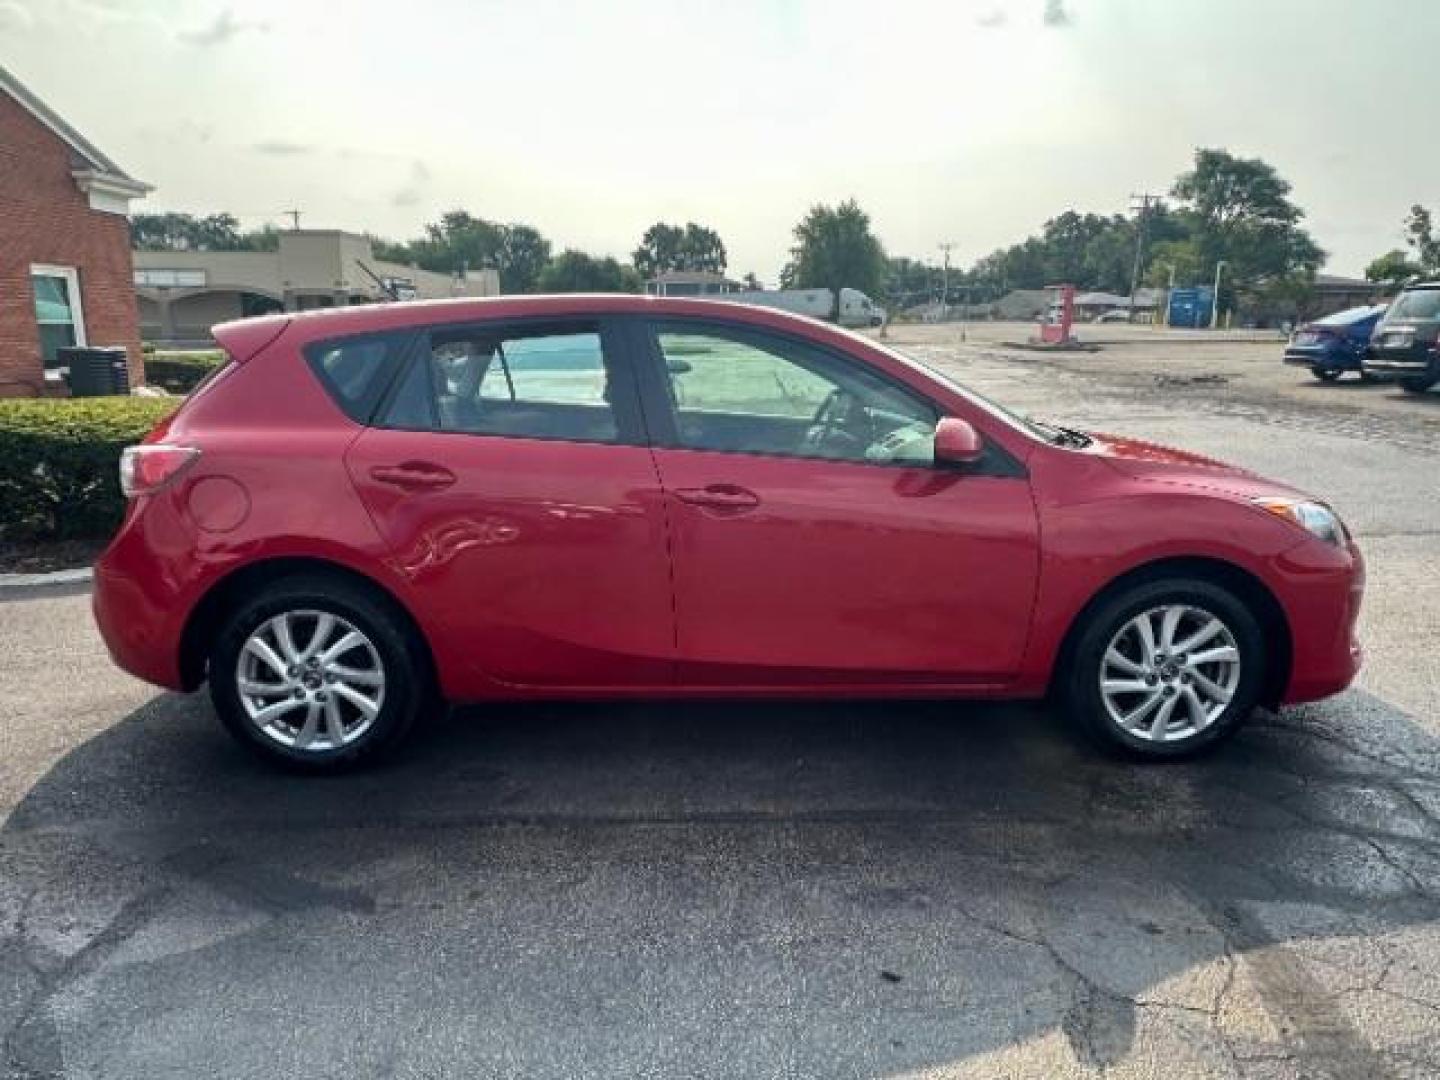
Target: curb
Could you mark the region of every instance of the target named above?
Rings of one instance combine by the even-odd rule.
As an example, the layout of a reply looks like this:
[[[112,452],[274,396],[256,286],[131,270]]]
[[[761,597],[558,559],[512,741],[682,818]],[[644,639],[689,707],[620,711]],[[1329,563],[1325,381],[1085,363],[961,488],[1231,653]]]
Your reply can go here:
[[[42,573],[0,573],[0,593],[16,590],[28,590],[40,588],[66,586],[90,583],[93,579],[93,570],[89,567]]]

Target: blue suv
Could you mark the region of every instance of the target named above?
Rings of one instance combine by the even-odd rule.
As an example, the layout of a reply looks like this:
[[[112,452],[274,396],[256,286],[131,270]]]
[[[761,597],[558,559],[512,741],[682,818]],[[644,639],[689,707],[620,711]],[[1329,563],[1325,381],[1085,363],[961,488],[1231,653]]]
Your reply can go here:
[[[1385,310],[1384,305],[1348,309],[1302,325],[1293,335],[1284,355],[1284,363],[1308,367],[1316,378],[1326,382],[1333,382],[1348,370],[1364,375],[1362,366],[1372,333]]]

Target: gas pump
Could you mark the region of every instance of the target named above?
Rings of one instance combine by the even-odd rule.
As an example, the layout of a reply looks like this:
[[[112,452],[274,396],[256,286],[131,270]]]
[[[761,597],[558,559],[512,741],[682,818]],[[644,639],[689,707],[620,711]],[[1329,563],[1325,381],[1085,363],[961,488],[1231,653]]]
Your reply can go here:
[[[1044,318],[1040,326],[1039,341],[1044,344],[1057,345],[1068,343],[1073,340],[1071,331],[1074,323],[1074,303],[1076,287],[1070,284],[1060,284],[1045,287],[1055,297],[1048,306]],[[1052,319],[1051,312],[1058,305],[1058,320]]]

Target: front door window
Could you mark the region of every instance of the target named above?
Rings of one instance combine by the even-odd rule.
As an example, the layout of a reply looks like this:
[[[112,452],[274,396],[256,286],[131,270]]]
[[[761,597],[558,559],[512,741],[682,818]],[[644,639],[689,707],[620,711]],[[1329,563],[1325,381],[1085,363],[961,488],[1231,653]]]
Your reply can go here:
[[[656,334],[674,411],[677,445],[690,449],[735,453],[818,458],[864,463],[927,466],[933,464],[933,439],[938,416],[934,407],[864,368],[811,345],[791,339],[754,335],[741,330],[677,322],[657,324]]]
[[[76,270],[66,267],[34,266],[31,275],[35,306],[35,315],[38,328],[44,367],[49,371],[60,367],[59,350],[66,347],[86,344],[85,332]]]

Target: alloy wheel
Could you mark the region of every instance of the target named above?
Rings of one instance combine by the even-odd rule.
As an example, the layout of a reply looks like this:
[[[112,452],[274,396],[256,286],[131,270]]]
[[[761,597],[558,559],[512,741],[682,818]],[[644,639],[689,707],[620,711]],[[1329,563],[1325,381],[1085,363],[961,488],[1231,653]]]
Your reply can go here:
[[[1242,664],[1239,647],[1229,627],[1215,614],[1190,604],[1171,604],[1144,611],[1123,624],[1110,641],[1101,661],[1099,675],[1101,695],[1111,721],[1131,737],[1150,742],[1171,742],[1191,737],[1211,726],[1225,712],[1240,685]]]
[[[237,695],[251,723],[268,738],[289,749],[318,753],[334,751],[354,743],[372,726],[384,703],[386,678],[379,652],[366,634],[341,616],[317,610],[294,610],[275,615],[259,625],[246,640],[239,653],[236,670]]]

